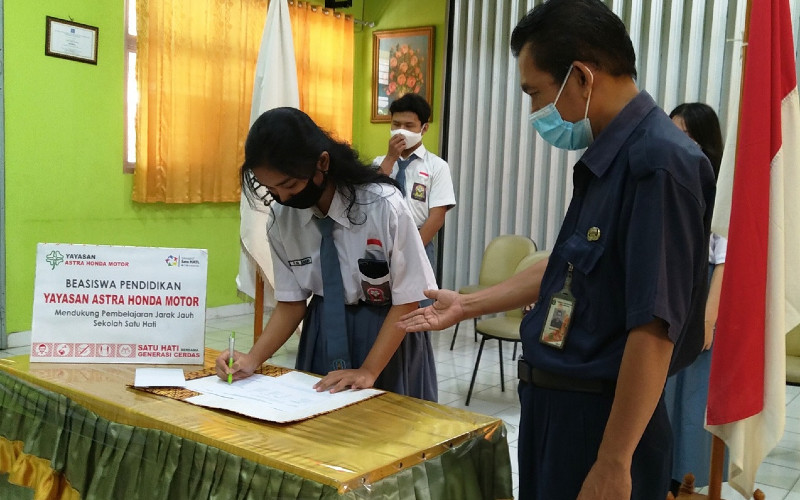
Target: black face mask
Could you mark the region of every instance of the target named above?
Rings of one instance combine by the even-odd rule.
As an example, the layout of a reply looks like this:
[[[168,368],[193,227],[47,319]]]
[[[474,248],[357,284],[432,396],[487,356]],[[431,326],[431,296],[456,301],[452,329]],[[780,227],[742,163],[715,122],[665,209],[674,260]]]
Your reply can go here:
[[[274,194],[271,195],[277,203],[286,206],[299,209],[306,209],[311,207],[317,203],[321,197],[327,184],[327,176],[323,171],[323,179],[322,183],[319,187],[314,183],[313,178],[309,180],[305,188],[299,192],[290,197],[286,200],[280,200],[278,196]]]

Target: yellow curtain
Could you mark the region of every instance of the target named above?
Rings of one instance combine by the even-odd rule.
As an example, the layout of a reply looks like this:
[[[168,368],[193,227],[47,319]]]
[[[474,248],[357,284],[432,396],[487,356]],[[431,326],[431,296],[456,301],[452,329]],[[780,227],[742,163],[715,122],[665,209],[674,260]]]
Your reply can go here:
[[[340,139],[347,142],[352,142],[353,105],[354,23],[352,18],[306,2],[297,2],[289,1],[290,13],[297,66],[300,106],[316,123]]]
[[[191,203],[212,202],[238,202],[240,198],[238,169],[243,159],[243,146],[248,131],[255,68],[267,10],[267,0],[206,0],[199,9],[197,3],[180,0],[137,0],[137,79],[140,94],[136,124],[136,162],[132,199],[139,202]],[[354,35],[353,18],[308,3],[289,1],[290,13],[297,64],[300,107],[322,127],[343,141],[352,142]]]
[[[200,7],[199,2],[182,0],[137,0],[137,79],[140,94],[136,128],[137,140],[133,200],[143,202],[187,203],[214,202],[240,202],[238,168],[243,159],[243,144],[248,130],[255,67],[267,10],[267,0],[205,0]]]

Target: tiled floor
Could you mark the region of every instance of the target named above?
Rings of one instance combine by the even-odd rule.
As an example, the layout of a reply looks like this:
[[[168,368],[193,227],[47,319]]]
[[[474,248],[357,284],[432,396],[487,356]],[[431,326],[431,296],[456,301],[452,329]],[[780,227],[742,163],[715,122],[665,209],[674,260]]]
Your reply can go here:
[[[432,338],[436,356],[439,385],[439,403],[501,418],[505,421],[512,460],[514,491],[516,495],[518,481],[517,460],[517,430],[519,415],[519,402],[516,395],[516,365],[511,359],[513,345],[506,343],[503,347],[505,382],[505,392],[501,392],[497,341],[488,341],[484,349],[470,406],[464,405],[479,345],[473,339],[472,321],[466,321],[461,324],[454,349],[449,349],[453,328],[435,333]],[[800,387],[787,386],[786,399],[786,431],[780,443],[769,455],[760,468],[757,477],[757,487],[766,493],[766,500],[800,500]],[[223,315],[228,308],[209,311],[206,327],[206,346],[221,350],[226,349],[230,332],[236,331],[236,350],[248,350],[252,345],[253,314],[240,314],[241,308],[235,309],[235,315]],[[269,362],[282,366],[293,367],[298,338],[294,336]],[[23,346],[0,351],[0,357],[29,353],[29,346]],[[742,500],[741,496],[725,484],[723,488],[723,497],[729,500]]]

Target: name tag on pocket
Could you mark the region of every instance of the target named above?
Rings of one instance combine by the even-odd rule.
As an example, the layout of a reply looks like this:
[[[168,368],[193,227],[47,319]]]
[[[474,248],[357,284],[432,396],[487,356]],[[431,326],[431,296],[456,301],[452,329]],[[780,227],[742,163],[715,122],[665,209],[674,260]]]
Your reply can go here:
[[[539,341],[551,347],[559,349],[563,349],[574,307],[574,299],[565,296],[560,293],[552,295],[551,299],[542,333]]]
[[[568,266],[568,272],[563,289],[552,295],[550,301],[545,320],[540,337],[540,342],[551,347],[558,349],[563,349],[565,344],[567,335],[575,306],[575,298],[570,290],[573,270],[573,266],[570,262]]]

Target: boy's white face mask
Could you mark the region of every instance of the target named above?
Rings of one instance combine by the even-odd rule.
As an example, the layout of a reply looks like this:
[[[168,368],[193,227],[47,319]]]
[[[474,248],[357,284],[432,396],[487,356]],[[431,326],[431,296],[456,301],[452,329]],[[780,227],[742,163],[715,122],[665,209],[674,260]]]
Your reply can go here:
[[[406,149],[412,148],[418,144],[422,139],[422,134],[418,132],[413,132],[403,129],[390,130],[391,136],[399,134],[404,135],[406,142]]]

